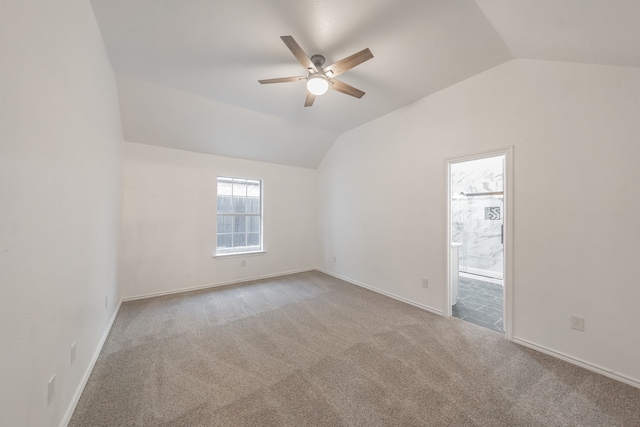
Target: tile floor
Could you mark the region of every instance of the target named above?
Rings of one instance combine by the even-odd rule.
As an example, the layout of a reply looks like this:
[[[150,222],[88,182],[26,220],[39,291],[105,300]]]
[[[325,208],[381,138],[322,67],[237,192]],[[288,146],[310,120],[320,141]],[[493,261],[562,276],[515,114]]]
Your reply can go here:
[[[473,279],[461,276],[459,280],[459,290],[457,302],[452,306],[453,316],[487,328],[498,332],[503,333],[503,289],[502,285],[497,284],[484,281],[478,279]]]

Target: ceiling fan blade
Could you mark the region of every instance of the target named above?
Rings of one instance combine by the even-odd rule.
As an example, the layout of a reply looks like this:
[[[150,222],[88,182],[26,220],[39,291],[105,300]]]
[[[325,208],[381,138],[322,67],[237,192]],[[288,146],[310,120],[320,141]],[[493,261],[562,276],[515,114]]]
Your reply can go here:
[[[304,106],[307,107],[308,107],[312,106],[316,97],[316,96],[312,94],[309,92],[307,92],[307,93]]]
[[[365,92],[364,92],[345,83],[335,79],[331,79],[331,84],[330,88],[336,91],[359,98],[365,95]]]
[[[374,57],[370,50],[367,48],[324,68],[325,75],[330,78],[337,76],[362,63]]]
[[[276,83],[291,82],[307,79],[303,76],[297,76],[295,77],[289,77],[279,78],[269,79],[259,80],[259,83],[264,84]]]
[[[315,74],[318,70],[309,57],[293,38],[292,36],[281,36],[281,38],[286,45],[290,50],[301,65],[307,70],[311,70]]]

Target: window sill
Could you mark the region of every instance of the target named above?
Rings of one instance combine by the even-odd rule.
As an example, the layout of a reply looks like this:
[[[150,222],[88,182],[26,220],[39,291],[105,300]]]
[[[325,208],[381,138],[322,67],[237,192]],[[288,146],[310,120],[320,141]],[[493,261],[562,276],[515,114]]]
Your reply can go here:
[[[214,259],[221,258],[229,258],[242,256],[246,256],[257,255],[266,254],[266,250],[260,250],[258,251],[238,252],[219,254],[213,253],[212,255]]]

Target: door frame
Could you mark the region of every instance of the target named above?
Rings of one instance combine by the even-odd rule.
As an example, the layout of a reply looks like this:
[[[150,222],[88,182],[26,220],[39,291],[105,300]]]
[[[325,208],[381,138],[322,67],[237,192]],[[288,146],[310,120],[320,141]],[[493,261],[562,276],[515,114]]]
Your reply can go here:
[[[513,277],[514,241],[513,236],[514,212],[513,205],[514,193],[513,155],[514,147],[510,146],[499,150],[478,153],[461,157],[450,158],[445,160],[446,184],[446,231],[446,266],[447,290],[445,294],[445,316],[452,317],[451,241],[451,165],[457,163],[504,155],[504,187],[503,204],[504,208],[503,221],[504,226],[503,269],[504,302],[503,307],[503,316],[505,339],[513,341],[513,298],[514,290]]]

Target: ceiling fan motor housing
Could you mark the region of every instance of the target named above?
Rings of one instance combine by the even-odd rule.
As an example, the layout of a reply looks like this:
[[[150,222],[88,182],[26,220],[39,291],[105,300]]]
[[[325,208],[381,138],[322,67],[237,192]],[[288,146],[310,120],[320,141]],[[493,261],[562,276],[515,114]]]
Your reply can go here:
[[[312,56],[311,56],[310,60],[316,67],[321,68],[325,62],[325,57],[321,55],[317,54],[316,54]]]

